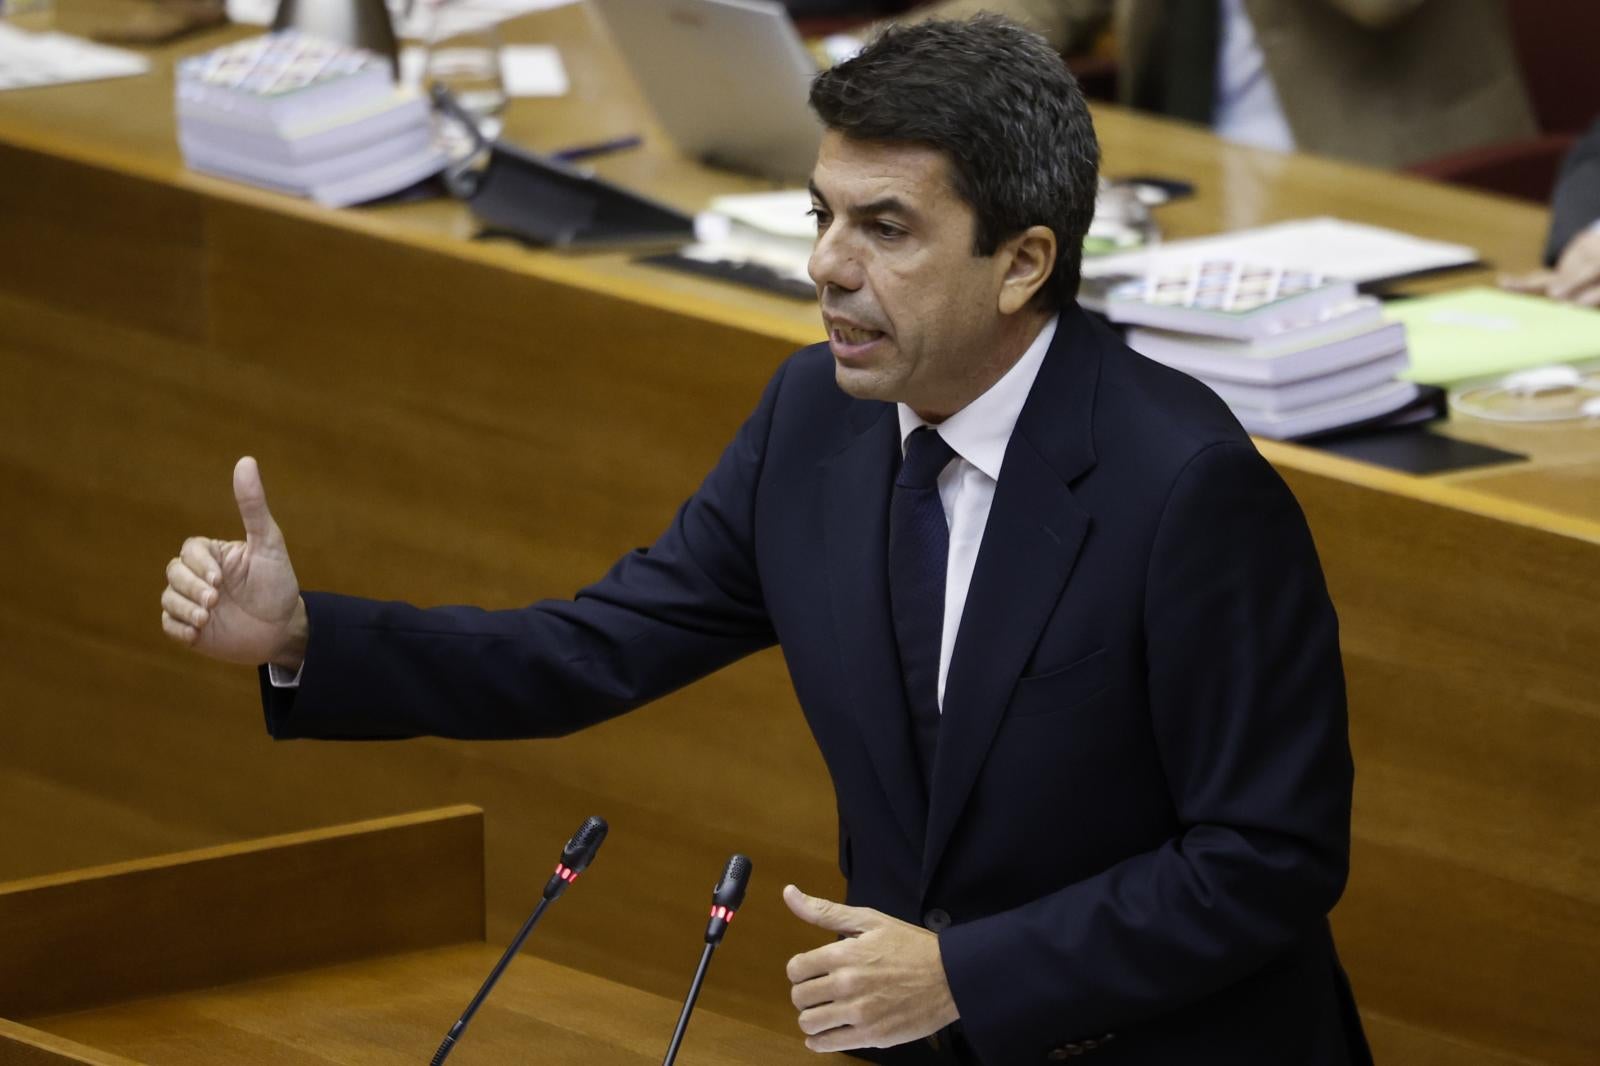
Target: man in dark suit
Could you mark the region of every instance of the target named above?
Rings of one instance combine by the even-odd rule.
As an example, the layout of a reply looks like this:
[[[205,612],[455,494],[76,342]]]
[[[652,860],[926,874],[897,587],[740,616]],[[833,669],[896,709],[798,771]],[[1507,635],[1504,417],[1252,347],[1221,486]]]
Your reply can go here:
[[[1098,152],[1082,95],[1044,40],[994,17],[901,28],[815,81],[811,99],[827,129],[811,185],[819,239],[811,263],[830,340],[787,359],[715,468],[654,545],[628,556],[574,599],[505,612],[434,609],[301,592],[251,459],[234,473],[246,541],[189,540],[169,566],[163,623],[170,636],[216,657],[260,664],[269,728],[276,737],[513,737],[559,735],[631,709],[776,640],[836,787],[849,898],[842,904],[784,890],[794,914],[840,937],[789,962],[793,999],[810,1048],[859,1051],[882,1062],[1020,1064],[1095,1054],[1103,1063],[1340,1066],[1371,1061],[1325,919],[1347,876],[1351,775],[1336,624],[1305,523],[1290,494],[1215,396],[1192,380],[1140,358],[1075,307],[1081,242],[1093,210]]]

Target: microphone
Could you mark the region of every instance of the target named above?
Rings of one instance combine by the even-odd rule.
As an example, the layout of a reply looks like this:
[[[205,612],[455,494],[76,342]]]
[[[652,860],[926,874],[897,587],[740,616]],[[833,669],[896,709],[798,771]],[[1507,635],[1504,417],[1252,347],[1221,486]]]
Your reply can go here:
[[[543,891],[541,900],[479,989],[466,1009],[444,1039],[431,1061],[431,1066],[441,1066],[448,1056],[483,1002],[528,937],[548,906],[566,890],[591,863],[608,832],[608,825],[602,817],[590,816],[578,829],[563,848],[561,859]]]
[[[711,957],[743,902],[753,866],[749,858],[741,854],[735,854],[728,860],[721,878],[713,890],[711,911],[704,938],[705,946],[662,1066],[672,1066],[675,1060],[684,1037],[689,1019],[704,981]]]
[[[589,866],[608,832],[608,826],[605,820],[597,816],[590,816],[579,828],[563,848],[562,857],[543,891],[543,900],[549,901],[560,897],[565,891]]]
[[[750,859],[743,855],[736,854],[729,859],[721,879],[713,890],[711,914],[705,935],[706,944],[719,944],[738,909],[742,906],[753,865]]]

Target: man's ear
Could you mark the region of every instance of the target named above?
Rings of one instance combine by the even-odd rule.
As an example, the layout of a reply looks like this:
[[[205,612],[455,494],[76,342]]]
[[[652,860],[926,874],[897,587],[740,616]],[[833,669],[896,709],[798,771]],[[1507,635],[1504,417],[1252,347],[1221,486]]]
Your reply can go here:
[[[1013,314],[1023,309],[1048,280],[1054,268],[1058,249],[1055,233],[1048,227],[1035,225],[1005,242],[999,252],[1006,260],[1006,268],[998,298],[998,310],[1005,315]]]

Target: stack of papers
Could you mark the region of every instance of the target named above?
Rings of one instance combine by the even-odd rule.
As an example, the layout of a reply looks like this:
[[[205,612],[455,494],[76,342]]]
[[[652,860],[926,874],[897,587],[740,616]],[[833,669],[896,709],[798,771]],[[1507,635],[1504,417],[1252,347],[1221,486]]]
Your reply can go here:
[[[816,222],[810,215],[812,204],[809,190],[797,189],[763,193],[716,196],[710,203],[710,214],[697,220],[697,232],[702,246],[688,249],[685,254],[701,254],[726,260],[757,263],[789,278],[809,284],[808,265],[816,241]]]
[[[1112,289],[1106,301],[1110,319],[1130,325],[1127,344],[1147,357],[1196,377],[1223,398],[1248,433],[1279,439],[1294,439],[1371,421],[1408,407],[1419,398],[1417,386],[1398,378],[1409,364],[1404,325],[1386,322],[1375,298],[1358,296],[1352,283],[1302,271],[1219,260],[1162,270]]]
[[[1291,221],[1217,235],[1169,242],[1141,250],[1084,260],[1085,291],[1079,302],[1100,311],[1098,288],[1087,280],[1133,277],[1207,260],[1223,259],[1290,268],[1343,278],[1362,286],[1422,273],[1471,265],[1479,260],[1475,248],[1425,239],[1389,229],[1327,217]]]
[[[418,93],[397,89],[388,62],[379,56],[289,31],[250,39],[180,62],[177,73],[176,94],[180,149],[192,169],[312,199],[331,206],[344,206],[392,194],[440,171],[447,160],[435,142],[430,110]]]
[[[25,88],[139,75],[149,72],[150,62],[138,54],[97,44],[60,33],[31,33],[0,22],[0,90]]]
[[[387,0],[396,38],[426,40],[479,31],[507,20],[531,13],[575,4],[579,0],[472,0],[468,3],[458,3],[451,0]],[[243,25],[271,25],[276,12],[279,0],[227,0],[227,9],[230,22]]]

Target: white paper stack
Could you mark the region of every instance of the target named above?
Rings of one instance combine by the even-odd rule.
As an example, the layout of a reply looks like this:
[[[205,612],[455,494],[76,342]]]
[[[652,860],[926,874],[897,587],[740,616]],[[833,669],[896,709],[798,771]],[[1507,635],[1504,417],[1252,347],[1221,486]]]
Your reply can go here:
[[[0,90],[15,89],[142,75],[150,71],[150,61],[139,54],[109,47],[59,33],[30,32],[0,21]],[[0,2],[0,14],[9,10],[4,2]]]
[[[1419,397],[1416,385],[1397,379],[1409,364],[1404,326],[1385,320],[1375,298],[1358,296],[1353,284],[1312,273],[1213,260],[1153,273],[1111,291],[1107,301],[1108,318],[1130,325],[1128,344],[1145,356],[1198,378],[1219,394],[1249,433],[1279,439],[1297,438],[1376,419],[1406,407]]]
[[[417,92],[397,89],[389,62],[374,54],[289,31],[246,40],[179,62],[176,93],[180,148],[190,168],[342,207],[394,193],[438,172],[447,161],[435,141],[429,109]]]

